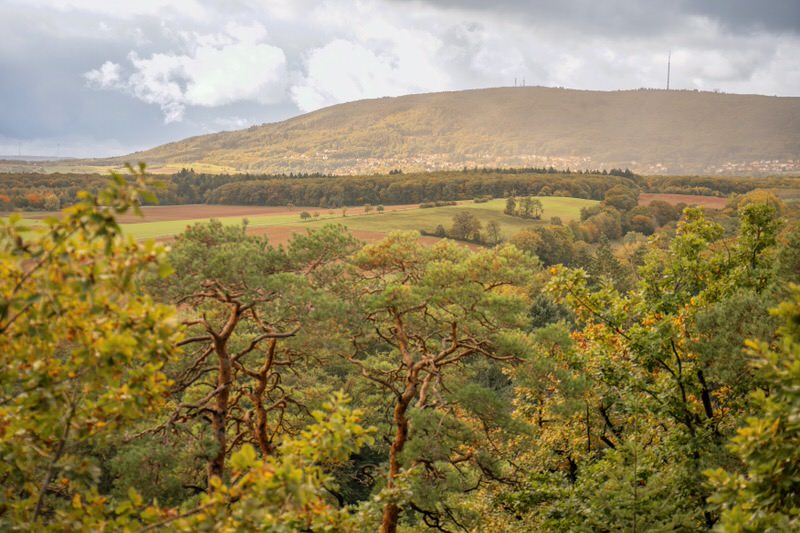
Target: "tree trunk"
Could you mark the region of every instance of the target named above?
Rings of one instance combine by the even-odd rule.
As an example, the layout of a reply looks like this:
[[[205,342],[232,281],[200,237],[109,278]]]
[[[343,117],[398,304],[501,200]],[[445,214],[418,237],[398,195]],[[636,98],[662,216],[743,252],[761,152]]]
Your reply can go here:
[[[207,471],[209,492],[211,488],[211,481],[215,476],[222,480],[224,475],[227,446],[226,429],[229,411],[230,393],[230,388],[232,380],[232,363],[230,355],[227,350],[227,343],[238,323],[241,316],[241,305],[237,302],[230,302],[229,307],[229,314],[225,324],[219,333],[215,333],[207,324],[207,330],[213,338],[214,349],[218,359],[218,367],[217,392],[215,400],[215,407],[212,412],[212,434],[218,447],[217,454],[208,460]]]
[[[232,378],[231,361],[225,345],[226,339],[217,339],[215,348],[218,358],[218,392],[215,399],[215,407],[212,414],[212,434],[218,447],[216,454],[209,460],[207,469],[208,475],[209,491],[211,488],[211,480],[215,477],[223,479],[227,444],[226,433],[226,426],[228,415],[230,388],[230,383]]]
[[[272,445],[268,436],[268,417],[267,411],[263,405],[265,389],[267,384],[266,377],[262,376],[258,383],[253,394],[250,396],[255,408],[256,419],[254,431],[259,448],[264,457],[271,455],[274,450]]]
[[[412,373],[408,380],[403,394],[398,399],[394,411],[394,421],[396,428],[395,436],[390,448],[389,457],[389,469],[387,487],[393,488],[395,479],[400,472],[399,455],[402,451],[408,438],[409,422],[406,416],[409,405],[416,394],[417,386],[416,373]],[[381,529],[381,533],[396,533],[400,510],[399,506],[394,503],[388,503],[384,508]]]
[[[277,339],[272,338],[270,341],[265,360],[256,377],[257,384],[253,392],[250,396],[254,406],[256,414],[256,420],[254,430],[257,442],[261,452],[264,457],[270,455],[275,451],[268,436],[268,412],[264,405],[264,398],[268,383],[270,370],[274,361]]]

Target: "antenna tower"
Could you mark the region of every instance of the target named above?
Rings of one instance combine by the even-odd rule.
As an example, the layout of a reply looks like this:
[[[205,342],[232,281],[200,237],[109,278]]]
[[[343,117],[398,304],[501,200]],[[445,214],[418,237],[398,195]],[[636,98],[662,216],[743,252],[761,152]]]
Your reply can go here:
[[[671,61],[671,49],[668,54],[668,63],[667,76],[667,80],[666,89],[669,90],[670,86],[670,81]]]

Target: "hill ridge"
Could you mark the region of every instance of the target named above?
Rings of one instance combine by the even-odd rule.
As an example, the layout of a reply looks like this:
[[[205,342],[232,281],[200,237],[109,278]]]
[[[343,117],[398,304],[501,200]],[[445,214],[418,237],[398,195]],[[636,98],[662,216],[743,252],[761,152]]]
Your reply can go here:
[[[398,168],[406,171],[452,169],[477,166],[551,166],[576,169],[626,167],[641,173],[703,174],[800,172],[800,98],[693,91],[650,89],[602,91],[540,87],[506,87],[385,97],[338,104],[275,123],[187,138],[123,157],[94,161],[110,164],[133,159],[171,168],[204,165],[242,172],[316,172],[346,174],[376,173]]]

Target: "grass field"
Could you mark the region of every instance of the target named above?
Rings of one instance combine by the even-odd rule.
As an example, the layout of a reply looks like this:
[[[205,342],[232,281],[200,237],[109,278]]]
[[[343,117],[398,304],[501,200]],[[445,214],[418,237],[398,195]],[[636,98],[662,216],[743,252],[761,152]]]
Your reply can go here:
[[[186,227],[195,223],[208,221],[212,218],[199,218],[195,219],[175,220],[122,224],[123,231],[134,236],[138,239],[155,238],[167,238],[183,232]],[[227,225],[239,225],[245,217],[248,221],[248,227],[255,229],[273,226],[295,226],[301,224],[299,215],[293,214],[273,214],[275,215],[225,217],[216,219]],[[324,214],[319,217],[328,220],[338,217]]]
[[[421,209],[414,205],[396,206],[387,206],[384,213],[371,212],[365,213],[363,207],[351,207],[346,209],[346,217],[342,213],[342,209],[330,210],[314,208],[304,209],[310,213],[319,212],[318,218],[302,222],[300,215],[304,208],[224,206],[164,206],[144,208],[145,217],[143,222],[136,222],[135,218],[126,215],[121,221],[123,230],[138,239],[168,239],[184,231],[187,226],[214,218],[227,225],[239,225],[245,217],[251,232],[266,235],[275,243],[286,242],[294,232],[317,228],[332,222],[342,224],[352,231],[355,236],[364,240],[373,241],[392,231],[399,230],[425,230],[432,233],[439,224],[448,229],[452,224],[452,217],[458,212],[469,212],[474,214],[484,227],[491,221],[499,222],[503,237],[508,238],[525,228],[549,222],[552,217],[559,217],[564,222],[579,218],[581,208],[597,204],[592,200],[557,197],[540,197],[543,207],[542,221],[537,221],[504,215],[505,199],[498,199],[483,203],[465,201],[453,206]],[[30,217],[33,224],[44,214],[40,213]]]
[[[581,208],[594,205],[596,201],[572,198],[542,197],[543,211],[542,222],[504,215],[505,200],[499,199],[484,203],[463,202],[458,205],[423,209],[406,206],[395,211],[390,207],[382,215],[376,212],[364,213],[362,208],[347,208],[347,216],[342,216],[342,210],[318,210],[320,218],[305,222],[301,221],[298,209],[261,215],[247,215],[250,228],[255,232],[267,234],[272,240],[283,241],[293,233],[305,229],[318,228],[327,223],[334,222],[343,224],[357,235],[361,235],[372,241],[376,236],[398,230],[425,230],[431,232],[440,224],[447,228],[451,225],[453,216],[459,212],[471,212],[485,225],[494,220],[499,223],[504,237],[510,237],[522,229],[549,221],[551,217],[559,217],[565,222],[579,218]],[[190,224],[209,220],[206,216],[181,220],[164,220],[123,225],[124,230],[138,238],[167,238],[181,232]],[[217,217],[224,224],[240,224],[242,216]],[[166,206],[158,209],[168,210]]]
[[[484,227],[491,221],[499,222],[503,237],[510,237],[522,229],[548,222],[551,217],[559,217],[564,222],[580,218],[580,208],[595,205],[597,201],[572,198],[552,197],[539,197],[543,205],[542,222],[505,215],[503,211],[507,202],[503,199],[492,200],[486,203],[463,202],[458,205],[423,209],[416,209],[396,212],[339,218],[335,221],[344,225],[352,230],[375,231],[386,233],[396,230],[425,230],[432,233],[439,224],[448,229],[452,224],[452,217],[459,212],[468,212],[474,214]],[[314,221],[306,223],[306,227],[320,227],[325,221]]]
[[[348,217],[342,217],[342,209],[330,210],[316,208],[240,206],[179,205],[179,206],[144,207],[144,222],[137,222],[135,217],[127,215],[121,220],[124,231],[139,239],[154,238],[167,238],[180,233],[189,225],[214,219],[221,221],[224,225],[239,225],[245,217],[248,221],[248,226],[252,232],[265,234],[277,237],[278,242],[285,242],[292,233],[306,229],[309,223],[302,221],[300,214],[304,211],[320,215],[314,219],[322,224],[334,221],[342,221],[361,216],[365,216],[363,207],[347,208]],[[386,213],[405,210],[417,210],[416,206],[398,205],[386,207]]]

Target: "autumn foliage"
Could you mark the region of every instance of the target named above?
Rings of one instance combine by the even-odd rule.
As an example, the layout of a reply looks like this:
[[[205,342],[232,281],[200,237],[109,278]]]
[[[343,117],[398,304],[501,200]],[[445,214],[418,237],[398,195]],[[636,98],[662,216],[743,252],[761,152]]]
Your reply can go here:
[[[212,222],[191,226],[169,246],[123,236],[115,217],[157,200],[143,168],[130,168],[128,177],[115,176],[99,193],[82,193],[77,203],[33,228],[14,215],[0,224],[0,530],[49,531],[745,531],[792,531],[798,527],[798,292],[800,227],[795,207],[764,191],[732,199],[724,212],[655,204],[640,210],[634,188],[606,187],[602,203],[571,226],[541,223],[501,244],[499,235],[474,250],[448,240],[424,246],[415,232],[397,232],[366,246],[333,224],[298,235],[281,247],[248,232],[248,227]],[[476,229],[470,220],[453,220],[465,239]]]

